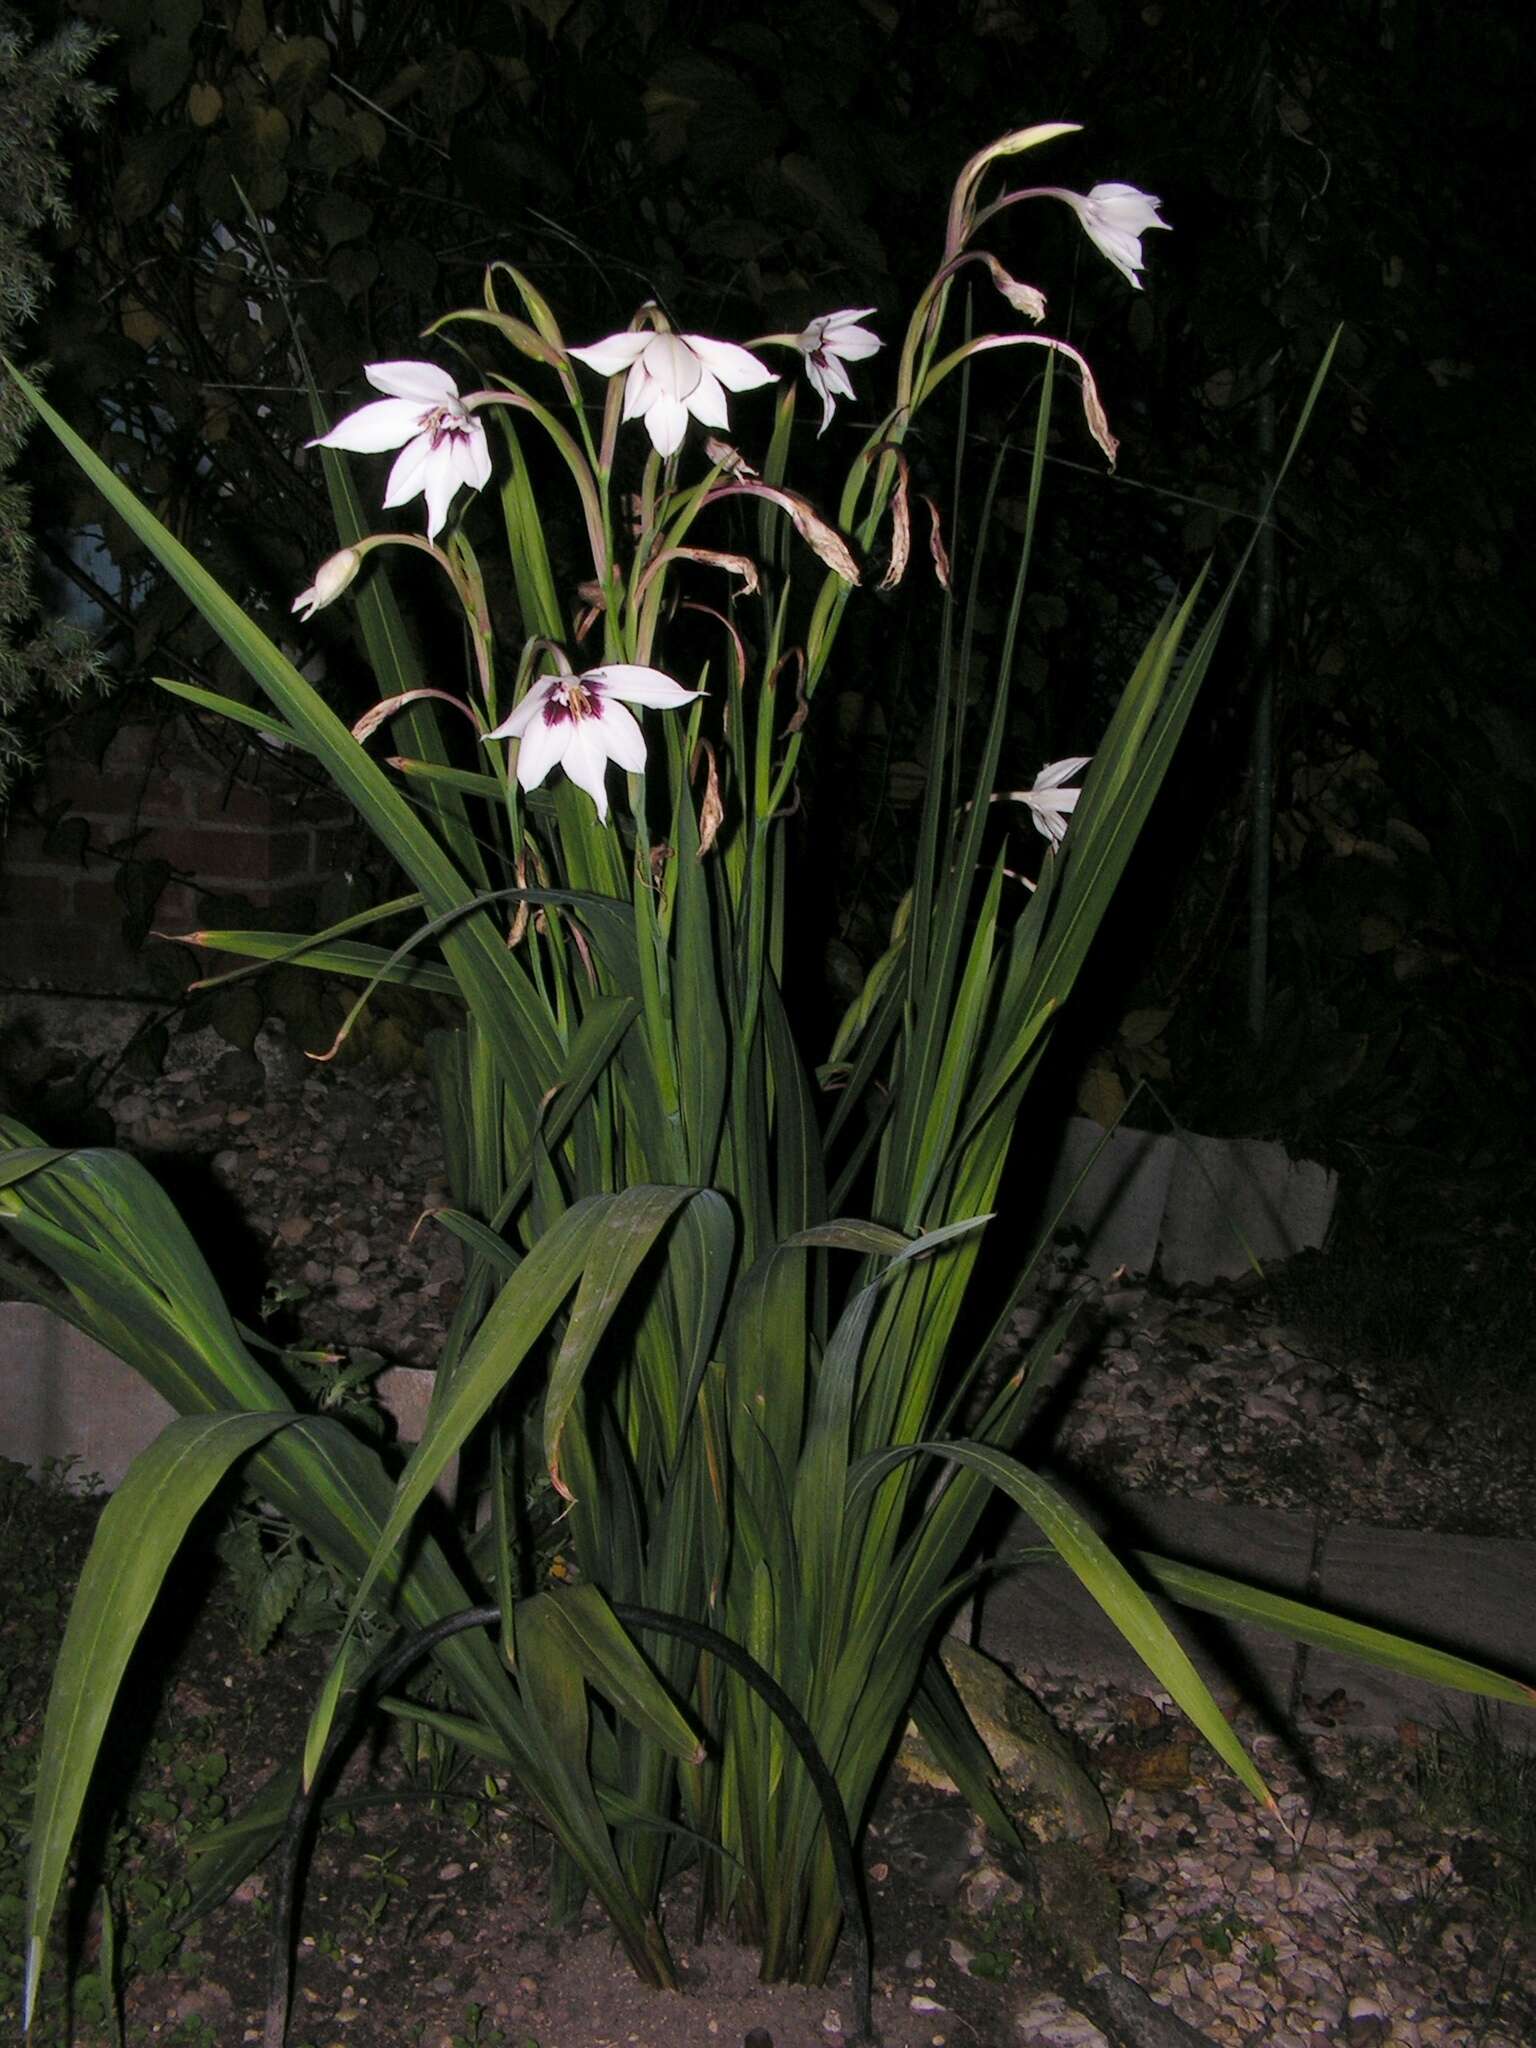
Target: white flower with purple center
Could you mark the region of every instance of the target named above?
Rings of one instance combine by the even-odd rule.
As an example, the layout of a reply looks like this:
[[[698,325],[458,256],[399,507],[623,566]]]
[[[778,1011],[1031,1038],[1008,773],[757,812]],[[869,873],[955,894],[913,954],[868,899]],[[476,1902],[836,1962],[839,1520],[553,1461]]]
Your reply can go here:
[[[775,381],[775,373],[743,347],[695,335],[645,329],[614,334],[594,344],[568,349],[568,353],[605,377],[627,372],[622,419],[642,418],[656,451],[666,458],[681,446],[689,415],[707,427],[724,431],[729,424],[725,390],[740,391]]]
[[[362,454],[399,449],[382,502],[387,509],[402,505],[418,494],[424,495],[428,512],[427,537],[434,540],[445,524],[452,499],[462,485],[478,490],[489,481],[493,469],[484,428],[464,404],[453,379],[437,365],[416,361],[397,361],[364,366],[368,382],[388,395],[349,414],[328,433],[307,443]]]
[[[830,425],[838,396],[853,399],[854,392],[844,364],[869,357],[884,344],[872,331],[857,324],[872,308],[842,310],[814,320],[796,339],[796,345],[805,357],[807,378],[823,402],[823,416],[818,438]]]
[[[644,772],[647,748],[639,723],[625,707],[626,702],[657,709],[674,709],[693,702],[699,693],[688,691],[657,669],[637,664],[610,664],[578,675],[564,673],[542,677],[488,738],[515,738],[519,742],[516,777],[525,792],[538,787],[557,764],[592,798],[602,822],[607,819],[606,769],[611,760],[630,773]]]

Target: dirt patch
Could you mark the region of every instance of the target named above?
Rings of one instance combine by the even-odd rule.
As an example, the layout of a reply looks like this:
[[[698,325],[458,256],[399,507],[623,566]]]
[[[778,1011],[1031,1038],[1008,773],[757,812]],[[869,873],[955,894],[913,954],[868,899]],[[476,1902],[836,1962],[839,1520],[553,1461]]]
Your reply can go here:
[[[676,1994],[642,1986],[596,1908],[559,1930],[548,1919],[548,1838],[507,1785],[380,1724],[369,1732],[342,1778],[340,1796],[359,1803],[326,1814],[303,1885],[289,2042],[297,2048],[736,2048],[834,2048],[855,2029],[847,1942],[826,1987],[761,1984],[753,1951],[711,1933],[696,1937],[694,1886],[685,1872],[665,1899],[666,1930],[684,1983]],[[260,1657],[243,1640],[248,1619],[231,1578],[204,1547],[180,1569],[128,1674],[86,1826],[71,1910],[54,1930],[36,2048],[107,2048],[111,2042],[100,1892],[103,1879],[113,1902],[117,1985],[127,2041],[208,2048],[260,2040],[271,1938],[271,1858],[203,1919],[181,1928],[196,1845],[298,1754],[330,1639],[281,1639]],[[958,1968],[944,1944],[957,1873],[978,1849],[959,1801],[899,1792],[886,1802],[864,1844],[876,1930],[876,2025],[888,2048],[1010,2040],[1009,1987]],[[4,1623],[6,1723],[15,1773],[4,1819],[24,1829],[50,1666],[93,1517],[60,1489],[35,1489],[9,1467],[6,1493],[16,1511],[0,1517],[0,1569],[22,1594]],[[0,2030],[19,2023],[22,1858],[0,1861]],[[25,1566],[46,1552],[50,1565],[42,1583]]]

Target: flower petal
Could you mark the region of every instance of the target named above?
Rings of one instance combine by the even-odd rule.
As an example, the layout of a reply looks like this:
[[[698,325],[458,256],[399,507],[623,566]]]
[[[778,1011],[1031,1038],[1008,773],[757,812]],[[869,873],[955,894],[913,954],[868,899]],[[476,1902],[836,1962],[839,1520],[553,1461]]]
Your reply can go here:
[[[600,730],[605,721],[599,718],[583,717],[564,729],[568,733],[560,757],[567,775],[593,799],[600,821],[606,822],[608,811],[605,777],[609,754]]]
[[[683,401],[688,411],[705,426],[724,429],[729,426],[728,408],[724,391],[713,373],[701,368],[697,382]]]
[[[689,334],[682,337],[697,355],[705,368],[728,389],[734,391],[747,390],[776,380],[778,375],[747,350],[738,345]]]
[[[1153,227],[1166,229],[1170,226],[1159,217],[1157,210],[1162,203],[1161,199],[1125,183],[1111,181],[1094,185],[1087,196],[1087,204],[1102,218],[1121,230],[1137,235]]]
[[[477,419],[471,422],[467,429],[446,436],[440,452],[451,464],[456,481],[474,490],[480,490],[490,480],[492,465],[485,431]]]
[[[555,687],[558,679],[553,677],[547,677],[533,685],[505,719],[483,737],[487,739],[520,738],[542,708]]]
[[[675,708],[693,701],[700,693],[688,690],[658,669],[638,664],[610,664],[587,671],[580,681],[595,685],[601,695],[656,708]]]
[[[654,335],[644,351],[643,366],[646,373],[669,399],[689,402],[705,372],[698,356],[683,337],[669,332]]]
[[[680,401],[668,398],[651,379],[652,396],[643,408],[643,415],[649,435],[658,453],[665,457],[675,453],[683,441],[688,418],[688,407]]]
[[[1036,791],[1058,787],[1062,783],[1069,780],[1089,764],[1092,757],[1068,757],[1043,767],[1037,776],[1033,786]]]
[[[425,488],[426,475],[435,458],[431,433],[423,432],[418,434],[402,448],[391,469],[382,503],[387,510],[406,503]]]
[[[625,706],[614,698],[605,696],[601,701],[598,715],[581,721],[586,726],[596,726],[598,742],[609,757],[628,772],[643,772],[646,760],[646,745],[641,727]]]
[[[308,441],[307,446],[323,446],[359,453],[377,453],[399,447],[419,431],[422,407],[414,401],[398,398],[388,398],[369,403],[346,416],[326,434]]]
[[[655,337],[648,329],[614,334],[592,345],[568,348],[566,352],[601,375],[611,376],[634,365]]]
[[[400,360],[365,366],[364,374],[374,387],[396,398],[416,401],[420,409],[435,407],[458,399],[458,388],[451,374],[434,363],[412,360]]]
[[[651,404],[665,395],[647,370],[643,361],[637,360],[629,370],[626,380],[623,408],[621,417],[624,422],[643,416]]]
[[[864,315],[874,312],[874,307],[840,312],[826,317],[823,326],[822,344],[831,352],[848,360],[861,360],[878,351],[883,345],[881,339],[870,330],[856,324]]]
[[[455,471],[452,457],[439,448],[424,467],[422,486],[427,512],[427,539],[434,540],[445,525],[452,500],[458,490],[460,480]]]
[[[546,778],[552,768],[565,760],[576,724],[567,716],[550,719],[540,714],[528,722],[520,737],[516,773],[519,784],[526,791],[538,787]]]
[[[828,429],[834,417],[837,395],[832,387],[825,367],[821,364],[808,359],[806,366],[807,379],[821,398],[823,410],[821,423],[817,431],[818,439]]]
[[[1156,212],[1161,200],[1132,186],[1113,182],[1096,185],[1086,197],[1066,193],[1062,195],[1078,212],[1089,238],[1137,290],[1141,288],[1139,273],[1144,261],[1139,236],[1150,228],[1169,228]]]
[[[825,349],[821,362],[807,358],[806,374],[813,387],[824,396],[835,395],[852,399],[855,395],[850,379],[839,354],[830,349]]]

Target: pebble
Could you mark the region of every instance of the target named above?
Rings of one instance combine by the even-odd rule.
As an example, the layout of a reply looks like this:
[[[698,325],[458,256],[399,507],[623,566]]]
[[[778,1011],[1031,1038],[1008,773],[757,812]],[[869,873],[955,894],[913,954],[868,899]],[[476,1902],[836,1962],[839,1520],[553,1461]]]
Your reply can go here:
[[[1082,2014],[1069,2007],[1063,1999],[1053,1994],[1031,1998],[1015,2012],[1016,2037],[1022,2048],[1111,2048],[1107,2037]]]

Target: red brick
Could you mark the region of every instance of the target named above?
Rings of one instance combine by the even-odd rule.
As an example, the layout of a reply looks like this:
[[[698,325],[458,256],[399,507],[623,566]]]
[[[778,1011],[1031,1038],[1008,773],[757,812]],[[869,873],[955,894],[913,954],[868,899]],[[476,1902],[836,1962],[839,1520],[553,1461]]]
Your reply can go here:
[[[127,774],[152,767],[163,746],[162,727],[149,724],[120,725],[110,742],[103,757],[103,765],[110,773]]]
[[[157,930],[171,934],[193,930],[208,922],[202,910],[200,898],[195,890],[186,884],[172,881],[163,890],[155,906],[154,923]]]
[[[227,775],[218,779],[199,780],[194,792],[192,814],[198,819],[233,826],[265,828],[277,817],[286,816],[286,807],[278,793],[268,788],[256,787],[238,781],[230,782]]]
[[[306,791],[295,805],[295,814],[306,821],[319,826],[343,828],[351,823],[355,815],[350,805],[335,791],[323,788]]]
[[[154,832],[139,844],[141,854],[164,859],[200,883],[248,886],[257,883],[274,883],[305,872],[309,851],[309,834],[302,830],[255,832],[238,826],[223,830],[213,825],[172,827]]]
[[[125,905],[116,891],[112,877],[82,876],[75,878],[72,908],[74,920],[90,925],[116,928],[125,913]]]
[[[54,867],[55,857],[44,850],[48,828],[35,821],[14,817],[9,822],[0,845],[0,861],[7,870],[22,865]]]
[[[112,964],[110,938],[91,925],[7,920],[0,954],[6,979],[14,982],[35,979],[52,986],[75,987],[89,986]]]
[[[328,827],[316,831],[311,856],[310,872],[319,879],[328,879],[356,861],[360,848],[357,827],[353,824],[343,827]]]
[[[158,772],[131,777],[107,775],[89,764],[73,763],[65,770],[56,770],[49,778],[49,796],[55,801],[66,800],[71,811],[118,825],[120,829],[164,819],[179,820],[188,814],[189,791],[175,775]]]
[[[62,874],[55,871],[39,871],[16,873],[8,865],[0,874],[0,900],[4,903],[6,915],[30,920],[65,919],[73,914],[72,895],[75,873]]]

